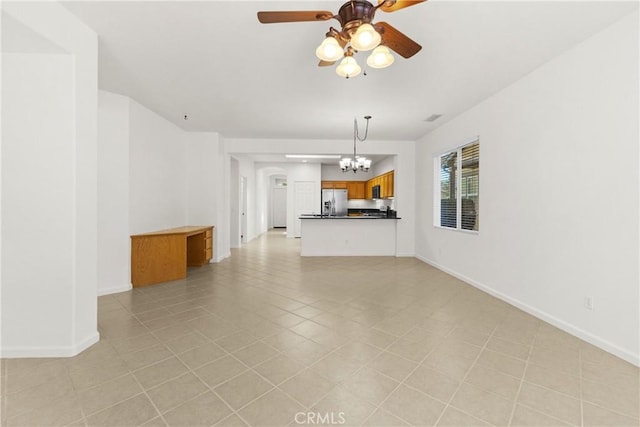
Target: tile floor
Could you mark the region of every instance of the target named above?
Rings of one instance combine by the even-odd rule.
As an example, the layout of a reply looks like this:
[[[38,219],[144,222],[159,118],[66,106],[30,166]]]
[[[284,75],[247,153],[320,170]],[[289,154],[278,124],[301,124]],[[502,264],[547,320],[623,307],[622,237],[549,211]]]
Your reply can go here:
[[[188,279],[99,298],[99,325],[102,341],[83,353],[71,359],[4,359],[2,365],[2,425],[145,426],[327,425],[382,426],[485,426],[639,425],[638,368],[608,354],[413,258],[299,258],[299,243],[274,230],[236,251],[226,261],[190,271]]]

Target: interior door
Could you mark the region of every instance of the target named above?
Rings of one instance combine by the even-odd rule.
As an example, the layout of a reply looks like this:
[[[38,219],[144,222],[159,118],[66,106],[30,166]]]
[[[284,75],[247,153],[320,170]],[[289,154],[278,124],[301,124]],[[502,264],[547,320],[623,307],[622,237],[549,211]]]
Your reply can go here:
[[[312,214],[317,208],[317,203],[318,183],[311,181],[296,181],[294,184],[294,203],[295,209],[294,232],[294,237],[301,237],[301,220],[298,218],[303,214]]]
[[[287,187],[283,187],[279,188],[272,188],[272,228],[285,228],[287,224],[286,218],[287,206]]]

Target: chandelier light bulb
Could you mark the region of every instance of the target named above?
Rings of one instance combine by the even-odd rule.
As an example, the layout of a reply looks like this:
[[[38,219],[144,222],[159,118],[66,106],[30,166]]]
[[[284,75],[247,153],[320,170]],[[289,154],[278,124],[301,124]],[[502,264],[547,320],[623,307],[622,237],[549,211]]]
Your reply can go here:
[[[372,25],[368,24],[360,25],[355,33],[352,37],[350,43],[353,48],[359,51],[367,51],[372,49],[379,45],[381,41],[381,36],[375,29]]]
[[[343,57],[344,53],[343,49],[338,42],[334,37],[328,36],[324,40],[318,47],[316,50],[316,55],[319,59],[324,61],[333,62],[338,60]]]
[[[351,56],[346,56],[341,62],[336,69],[337,74],[342,77],[348,78],[357,76],[361,71],[361,67],[357,63],[355,59]]]
[[[367,59],[367,65],[371,67],[376,69],[385,68],[389,66],[394,62],[394,58],[387,47],[380,45],[374,49]]]

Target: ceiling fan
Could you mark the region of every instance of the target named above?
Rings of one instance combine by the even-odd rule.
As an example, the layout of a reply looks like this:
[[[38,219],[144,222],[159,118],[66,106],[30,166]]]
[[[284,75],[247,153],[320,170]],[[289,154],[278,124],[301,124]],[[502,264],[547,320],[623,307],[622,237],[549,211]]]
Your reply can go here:
[[[421,3],[427,0],[414,0],[410,1],[396,0],[379,0],[376,6],[366,0],[351,0],[342,5],[336,15],[329,11],[262,11],[257,13],[258,19],[263,24],[273,23],[336,20],[340,23],[340,30],[330,27],[325,39],[316,50],[316,56],[320,59],[319,66],[330,66],[343,59],[336,69],[337,74],[345,78],[353,77],[359,74],[361,69],[353,57],[355,52],[373,50],[366,63],[373,68],[384,68],[392,64],[394,60],[389,48],[405,58],[410,58],[421,50],[421,46],[404,34],[386,22],[372,22],[378,9],[387,12],[392,12]]]

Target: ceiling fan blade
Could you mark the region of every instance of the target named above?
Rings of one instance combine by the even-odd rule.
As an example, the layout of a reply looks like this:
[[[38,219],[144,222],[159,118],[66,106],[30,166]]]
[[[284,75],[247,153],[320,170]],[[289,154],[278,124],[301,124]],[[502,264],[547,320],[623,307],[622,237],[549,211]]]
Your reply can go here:
[[[337,61],[328,61],[320,60],[318,64],[319,67],[325,67],[334,65]]]
[[[427,0],[396,0],[394,3],[393,0],[379,0],[379,4],[382,4],[379,8],[385,12],[392,12],[408,7],[413,6],[426,1]],[[384,5],[383,3],[388,3]]]
[[[328,20],[334,17],[334,13],[327,11],[262,11],[257,13],[258,20],[263,24],[272,23],[294,22],[315,21],[321,21]]]
[[[382,36],[383,44],[405,58],[410,58],[422,49],[421,45],[420,45],[398,30],[386,22],[379,22],[375,24],[376,29],[378,29]]]

